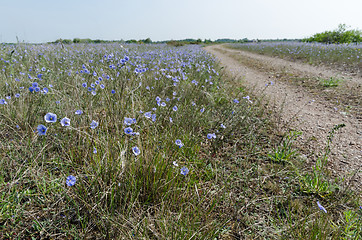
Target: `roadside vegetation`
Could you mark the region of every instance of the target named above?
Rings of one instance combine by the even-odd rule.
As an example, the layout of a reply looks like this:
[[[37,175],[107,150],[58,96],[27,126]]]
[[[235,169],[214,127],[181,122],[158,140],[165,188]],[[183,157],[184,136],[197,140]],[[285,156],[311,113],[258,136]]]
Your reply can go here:
[[[362,56],[362,44],[330,44],[314,43],[292,42],[264,42],[260,43],[229,44],[229,46],[233,48],[252,52],[269,56],[284,58],[284,59],[292,61],[298,61],[314,65],[322,65],[332,69],[336,69],[345,72],[349,72],[354,75],[356,75],[361,72]]]
[[[235,59],[244,65],[266,74],[274,81],[282,81],[295,86],[302,87],[317,97],[326,100],[335,110],[343,113],[344,114],[352,114],[358,117],[361,113],[362,99],[361,83],[350,82],[346,76],[341,75],[337,75],[330,77],[325,77],[314,74],[309,74],[303,71],[287,67],[283,67],[273,64],[269,64],[257,58],[240,54],[237,52],[231,52],[226,49],[220,48],[217,50]],[[284,43],[275,44],[267,43],[261,43],[257,44],[234,44],[226,45],[230,48],[245,51],[249,51],[253,53],[263,54],[275,57],[279,57],[284,56],[284,59],[289,59],[292,55],[295,59],[295,55],[291,54],[292,51],[286,51],[293,48],[295,52],[295,44],[301,49],[303,49],[303,44],[297,43],[292,44]],[[326,54],[321,51],[320,50],[320,55]],[[312,46],[304,46],[307,48]],[[276,54],[277,52],[281,55]]]
[[[347,25],[344,24],[340,24],[336,30],[331,31],[327,31],[320,33],[315,34],[311,37],[303,39],[303,41],[308,42],[317,42],[329,44],[338,44],[361,43],[362,41],[362,31],[357,29],[347,30],[348,29]]]
[[[343,125],[338,125],[331,129],[326,148],[312,167],[299,152],[298,139],[300,132],[282,132],[276,128],[274,113],[265,109],[263,97],[255,96],[241,85],[239,79],[233,79],[224,73],[214,58],[196,45],[174,47],[164,44],[147,45],[127,44],[86,44],[0,45],[0,239],[267,239],[361,239],[362,225],[362,204],[359,193],[349,187],[350,178],[334,178],[327,169],[329,145]]]

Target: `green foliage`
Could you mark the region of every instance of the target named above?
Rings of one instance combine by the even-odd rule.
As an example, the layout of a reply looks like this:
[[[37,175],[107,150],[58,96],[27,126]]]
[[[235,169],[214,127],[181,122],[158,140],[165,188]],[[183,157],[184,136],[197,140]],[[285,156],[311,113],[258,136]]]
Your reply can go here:
[[[324,87],[328,88],[331,87],[336,87],[340,85],[340,84],[343,80],[339,78],[335,77],[331,77],[328,79],[320,78],[319,80],[321,85]]]
[[[129,40],[125,41],[127,43],[137,43],[138,41],[134,39]]]
[[[344,215],[344,219],[343,221],[344,225],[342,237],[341,239],[345,240],[352,239],[361,239],[362,237],[362,208],[361,208],[356,211],[354,210],[348,210],[343,213]]]
[[[184,46],[185,44],[185,43],[181,41],[177,41],[171,40],[172,41],[168,41],[167,44],[168,45],[176,47]]]
[[[362,31],[358,30],[347,30],[347,26],[344,24],[340,24],[336,30],[331,31],[327,31],[320,33],[318,33],[309,38],[304,39],[303,41],[308,42],[318,42],[331,44],[350,43],[357,43],[362,42]]]
[[[148,39],[142,40],[143,43],[148,44],[152,43],[152,40],[150,38],[146,38]]]
[[[286,137],[282,139],[281,143],[277,148],[273,149],[273,152],[268,154],[268,156],[272,161],[279,162],[290,162],[297,154],[297,150],[293,149],[293,145],[295,141],[302,133],[297,131],[291,131]]]
[[[315,194],[321,196],[319,197],[324,197],[329,195],[333,193],[338,187],[336,184],[331,181],[328,173],[327,166],[328,157],[330,153],[330,145],[336,132],[337,131],[345,126],[345,124],[340,124],[334,126],[329,133],[326,146],[323,155],[317,159],[315,166],[312,168],[312,172],[308,173],[301,177],[302,184],[301,185],[301,190],[309,194]]]
[[[53,43],[71,44],[73,41],[69,39],[58,39]]]

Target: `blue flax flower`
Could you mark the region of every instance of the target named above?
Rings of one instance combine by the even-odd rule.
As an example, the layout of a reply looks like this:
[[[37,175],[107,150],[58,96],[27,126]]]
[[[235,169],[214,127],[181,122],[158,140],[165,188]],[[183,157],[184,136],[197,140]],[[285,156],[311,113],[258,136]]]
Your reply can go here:
[[[181,174],[185,176],[189,173],[189,169],[187,167],[183,167],[179,170],[181,170]]]
[[[140,149],[136,146],[132,148],[132,150],[135,156],[138,156],[140,153]]]
[[[95,129],[99,124],[97,121],[93,120],[90,125],[91,130],[92,129]]]
[[[45,121],[48,123],[52,123],[56,122],[57,119],[57,115],[53,113],[49,113],[51,112],[47,113],[44,117]]]
[[[75,113],[76,115],[80,115],[84,112],[81,110],[76,110]]]
[[[134,122],[135,124],[134,119],[126,117],[124,119],[124,124],[128,126],[132,125]]]
[[[180,139],[177,139],[175,142],[176,145],[180,147],[179,148],[183,147],[184,145]]]
[[[44,87],[42,92],[45,94],[47,94],[49,92],[48,88]]]
[[[211,133],[213,134],[210,133],[208,134],[207,135],[208,140],[209,139],[216,138],[216,137],[215,133]]]
[[[64,117],[60,122],[62,126],[70,126],[70,119],[66,117]]]
[[[151,119],[152,113],[150,112],[146,112],[144,115],[145,117],[149,119],[150,117]]]
[[[327,213],[327,211],[319,202],[318,200],[317,203],[317,204],[320,210],[326,213]]]
[[[38,134],[39,136],[44,135],[46,135],[47,128],[45,128],[47,127],[41,124],[40,125],[39,124],[37,128]]]
[[[124,132],[127,134],[132,134],[133,133],[133,129],[130,127],[128,127],[124,129]]]
[[[71,176],[68,176],[66,180],[66,184],[69,186],[71,186],[75,185],[76,181],[76,178],[74,176],[70,175]]]

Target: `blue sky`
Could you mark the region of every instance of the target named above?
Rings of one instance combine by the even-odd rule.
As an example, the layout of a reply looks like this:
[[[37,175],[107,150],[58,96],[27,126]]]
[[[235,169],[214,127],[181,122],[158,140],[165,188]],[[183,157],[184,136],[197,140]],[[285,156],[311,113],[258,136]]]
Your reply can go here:
[[[155,41],[162,40],[194,38],[208,39],[229,38],[238,39],[247,38],[252,39],[303,38],[322,31],[336,29],[339,23],[344,23],[355,29],[362,29],[362,0],[305,0],[301,1],[289,0],[173,0],[79,0],[32,0],[0,0],[0,42],[16,42],[16,36],[20,41],[31,42],[44,42],[53,41],[59,38],[72,39],[76,37],[83,38],[113,40],[144,39],[148,37]]]

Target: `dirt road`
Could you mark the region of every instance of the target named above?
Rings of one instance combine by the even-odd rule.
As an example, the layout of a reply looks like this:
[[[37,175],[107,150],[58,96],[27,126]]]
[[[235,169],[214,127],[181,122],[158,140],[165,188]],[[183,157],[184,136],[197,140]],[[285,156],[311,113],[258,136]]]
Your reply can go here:
[[[212,45],[204,49],[214,55],[229,72],[243,81],[246,87],[252,89],[257,94],[264,94],[268,98],[276,113],[280,118],[280,126],[285,130],[292,129],[302,131],[303,135],[299,138],[300,144],[305,150],[304,157],[309,161],[314,161],[316,156],[325,148],[329,131],[337,124],[346,124],[344,128],[340,129],[333,139],[331,153],[328,166],[335,176],[344,176],[357,190],[362,190],[362,127],[360,96],[362,78],[350,77],[345,79],[345,85],[349,87],[349,91],[354,91],[354,111],[348,112],[339,110],[340,106],[333,102],[333,92],[324,91],[325,95],[320,94],[316,88],[306,87],[301,84],[296,84],[287,76],[293,76],[294,80],[298,76],[307,76],[310,80],[314,76],[327,78],[336,76],[336,72],[319,67],[315,67],[305,64],[292,62],[285,60],[227,48],[221,45]],[[284,73],[284,77],[277,76]]]

